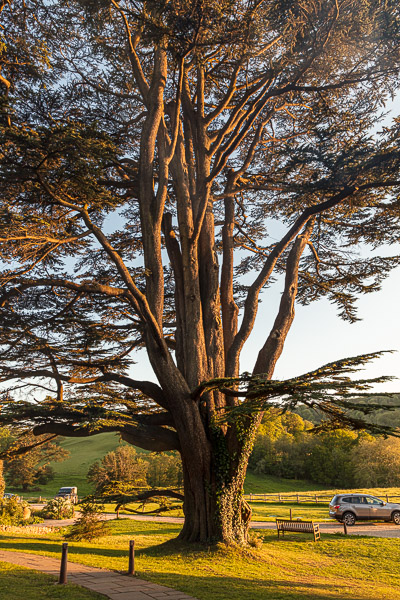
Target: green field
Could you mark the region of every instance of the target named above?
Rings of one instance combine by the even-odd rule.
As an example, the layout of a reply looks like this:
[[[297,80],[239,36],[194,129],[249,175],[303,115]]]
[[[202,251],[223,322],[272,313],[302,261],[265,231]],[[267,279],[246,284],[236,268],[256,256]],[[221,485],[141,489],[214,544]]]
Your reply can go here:
[[[284,479],[273,476],[258,474],[248,471],[246,477],[244,489],[245,494],[275,493],[296,492],[318,491],[327,489],[327,486],[319,485],[313,482],[294,479]]]
[[[286,534],[284,539],[278,540],[275,531],[259,531],[265,543],[260,549],[228,548],[222,545],[211,547],[203,545],[189,546],[174,540],[179,530],[177,525],[153,522],[140,522],[123,519],[111,522],[109,534],[95,542],[69,542],[69,561],[121,571],[127,571],[129,540],[135,539],[136,557],[135,564],[139,577],[180,590],[201,600],[345,600],[400,600],[400,590],[398,584],[398,566],[400,559],[400,539],[386,539],[322,534],[322,541],[315,543],[305,534]],[[33,537],[3,533],[0,537],[0,549],[30,552],[59,558],[63,540],[59,533]],[[24,598],[35,598],[27,593]]]

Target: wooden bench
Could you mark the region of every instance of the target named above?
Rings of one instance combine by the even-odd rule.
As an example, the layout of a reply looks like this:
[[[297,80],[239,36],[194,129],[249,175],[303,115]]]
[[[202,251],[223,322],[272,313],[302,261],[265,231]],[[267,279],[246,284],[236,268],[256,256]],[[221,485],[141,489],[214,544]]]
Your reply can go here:
[[[314,541],[320,540],[320,535],[319,524],[317,524],[312,521],[300,521],[292,520],[276,519],[276,523],[278,538],[278,540],[281,532],[283,537],[285,531],[288,532],[311,533],[314,535]]]

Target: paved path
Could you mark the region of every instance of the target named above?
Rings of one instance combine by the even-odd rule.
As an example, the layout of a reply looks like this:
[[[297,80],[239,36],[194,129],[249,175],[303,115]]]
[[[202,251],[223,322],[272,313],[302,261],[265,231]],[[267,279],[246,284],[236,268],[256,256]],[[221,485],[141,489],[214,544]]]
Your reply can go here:
[[[120,574],[116,572],[82,565],[69,562],[68,567],[68,581],[102,594],[107,598],[114,600],[197,600],[186,594],[167,587],[145,581],[135,577]],[[33,554],[0,550],[0,561],[6,562],[36,570],[59,577],[60,560]]]

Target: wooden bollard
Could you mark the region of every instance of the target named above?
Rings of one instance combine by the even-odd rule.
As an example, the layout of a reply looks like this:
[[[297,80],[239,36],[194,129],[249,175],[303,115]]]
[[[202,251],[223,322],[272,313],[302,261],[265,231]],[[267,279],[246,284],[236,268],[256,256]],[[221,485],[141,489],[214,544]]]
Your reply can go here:
[[[129,545],[129,560],[128,575],[134,575],[135,573],[134,560],[134,540],[130,540]]]
[[[347,530],[347,526],[346,522],[343,522],[344,530],[344,534],[346,535],[348,534]]]
[[[292,510],[290,507],[290,520],[292,520]]]
[[[66,584],[67,582],[67,569],[68,547],[68,543],[63,543],[62,546],[62,553],[60,569],[59,581],[57,582],[60,584]]]

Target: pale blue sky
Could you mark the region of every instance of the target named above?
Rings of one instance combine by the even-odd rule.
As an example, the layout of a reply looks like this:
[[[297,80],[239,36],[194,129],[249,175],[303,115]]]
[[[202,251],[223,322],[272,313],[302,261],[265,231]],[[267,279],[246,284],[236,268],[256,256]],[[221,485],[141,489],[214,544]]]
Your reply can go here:
[[[283,353],[277,365],[274,377],[278,379],[286,379],[303,373],[337,359],[382,350],[397,350],[395,354],[387,355],[368,365],[362,373],[362,377],[375,377],[382,374],[399,377],[399,380],[379,385],[375,391],[400,392],[400,268],[396,268],[383,284],[381,291],[362,296],[358,302],[359,316],[362,320],[352,324],[343,321],[337,315],[336,308],[325,299],[305,307],[297,306],[295,318],[287,339]],[[266,305],[260,311],[256,329],[243,355],[241,370],[250,370],[261,343],[260,333],[269,322]]]

